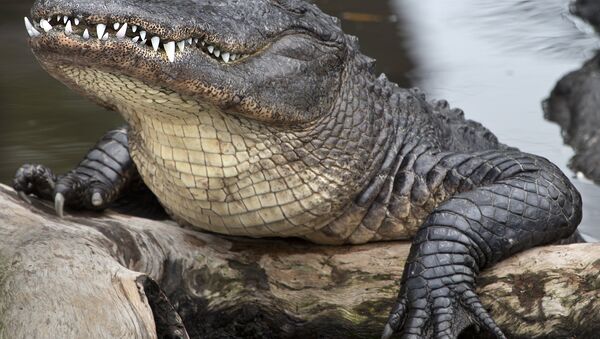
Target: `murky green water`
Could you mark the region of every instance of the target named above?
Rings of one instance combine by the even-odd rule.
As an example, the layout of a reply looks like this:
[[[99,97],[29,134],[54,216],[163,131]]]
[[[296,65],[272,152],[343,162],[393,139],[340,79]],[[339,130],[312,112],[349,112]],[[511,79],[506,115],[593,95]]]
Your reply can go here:
[[[567,15],[567,0],[494,1],[490,0],[317,0],[317,4],[327,12],[342,18],[345,32],[359,36],[363,52],[378,59],[378,70],[403,86],[420,86],[435,98],[446,98],[454,105],[464,109],[468,117],[484,123],[504,142],[526,151],[547,157],[569,173],[566,164],[573,151],[562,145],[558,127],[543,120],[540,101],[547,96],[557,80],[568,71],[577,69],[598,45],[598,40],[581,25]],[[123,123],[118,114],[104,110],[77,95],[47,75],[37,64],[27,46],[23,20],[30,6],[28,1],[4,0],[0,17],[0,40],[2,48],[0,55],[0,182],[9,183],[16,169],[23,163],[42,163],[61,173],[75,166],[87,150],[105,131]],[[583,233],[600,239],[600,189],[586,182],[573,179],[583,194],[585,203]]]

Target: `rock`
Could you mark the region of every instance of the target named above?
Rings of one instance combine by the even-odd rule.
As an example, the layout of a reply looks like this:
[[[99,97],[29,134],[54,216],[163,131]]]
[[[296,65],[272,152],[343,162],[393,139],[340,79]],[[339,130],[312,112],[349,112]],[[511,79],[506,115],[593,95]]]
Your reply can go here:
[[[0,338],[153,338],[157,337],[198,338],[266,337],[287,338],[339,338],[378,337],[395,296],[409,246],[407,242],[378,243],[361,246],[318,246],[298,240],[256,240],[221,236],[182,229],[172,222],[147,220],[108,212],[104,214],[68,213],[64,219],[57,218],[48,204],[35,201],[33,206],[20,201],[11,189],[0,185]],[[479,279],[479,291],[483,302],[510,338],[570,337],[589,338],[600,333],[600,244],[576,244],[532,249],[509,259],[484,272]]]
[[[564,141],[572,147],[576,153],[568,165],[575,171],[583,173],[587,177],[600,184],[600,54],[584,64],[582,68],[566,75],[559,81],[544,104],[545,117],[549,120],[561,125]]]
[[[558,81],[550,96],[543,104],[546,119],[555,122],[560,125],[565,143],[573,147],[576,153],[568,165],[571,169],[586,176],[597,184],[600,184],[600,79],[600,54],[597,54],[578,70],[571,72]],[[598,31],[600,31],[600,1],[594,0],[574,0],[570,6],[571,12],[590,24]]]
[[[600,30],[600,2],[596,0],[573,0],[570,5],[570,10],[573,14],[578,16],[592,25],[597,31]]]

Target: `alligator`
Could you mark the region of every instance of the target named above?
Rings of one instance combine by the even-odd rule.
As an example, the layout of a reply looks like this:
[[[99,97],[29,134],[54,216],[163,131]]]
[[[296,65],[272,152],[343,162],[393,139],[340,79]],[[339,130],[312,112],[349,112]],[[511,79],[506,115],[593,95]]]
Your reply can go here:
[[[383,329],[383,339],[399,333],[406,337],[456,338],[464,329],[477,326],[498,338],[506,337],[482,305],[474,288],[479,271],[530,247],[552,243],[573,233],[581,219],[581,197],[567,177],[548,160],[501,144],[491,132],[442,100],[430,101],[418,89],[403,89],[374,71],[374,60],[360,53],[357,38],[344,34],[339,20],[323,13],[313,4],[300,0],[180,0],[166,1],[102,0],[37,0],[25,22],[31,48],[44,69],[66,85],[103,106],[121,113],[128,125],[107,133],[74,170],[58,176],[42,165],[23,165],[15,176],[14,187],[25,200],[31,195],[54,201],[57,213],[62,216],[65,208],[103,210],[139,185],[146,185],[173,219],[183,226],[219,234],[252,237],[293,237],[329,245],[413,239],[397,298]]]

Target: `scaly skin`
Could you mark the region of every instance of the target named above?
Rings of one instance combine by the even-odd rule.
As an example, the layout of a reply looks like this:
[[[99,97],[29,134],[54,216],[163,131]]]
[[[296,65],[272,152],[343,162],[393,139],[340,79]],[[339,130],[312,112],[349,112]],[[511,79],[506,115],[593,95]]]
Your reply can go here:
[[[174,219],[183,225],[220,233],[256,237],[302,237],[321,244],[338,244],[414,238],[396,305],[385,328],[383,338],[397,331],[407,338],[419,337],[454,338],[474,322],[500,338],[505,337],[482,306],[473,288],[479,271],[519,251],[569,236],[581,220],[581,198],[567,178],[547,160],[501,145],[485,127],[464,118],[460,110],[451,110],[446,102],[428,103],[418,90],[406,90],[373,73],[373,61],[359,53],[356,39],[342,33],[336,21],[303,1],[221,1],[218,6],[203,0],[193,0],[194,6],[156,1],[139,5],[130,0],[106,1],[101,7],[90,1],[39,1],[33,9],[34,19],[51,17],[61,13],[79,17],[83,25],[68,35],[60,25],[31,39],[32,48],[44,68],[59,80],[103,105],[120,111],[128,123],[127,146],[107,147],[107,140],[124,136],[123,131],[110,133],[91,154],[104,150],[107,157],[91,156],[66,177],[55,178],[46,167],[26,165],[18,172],[14,187],[23,192],[54,199],[60,212],[63,204],[78,208],[103,208],[128,191],[128,183],[140,176]],[[82,39],[83,26],[105,22],[111,28],[112,18],[126,18],[168,41],[198,36],[226,51],[249,54],[232,62],[209,55],[201,46],[169,55],[121,38]],[[113,150],[119,149],[118,166],[111,160]],[[225,25],[218,31],[215,16]]]

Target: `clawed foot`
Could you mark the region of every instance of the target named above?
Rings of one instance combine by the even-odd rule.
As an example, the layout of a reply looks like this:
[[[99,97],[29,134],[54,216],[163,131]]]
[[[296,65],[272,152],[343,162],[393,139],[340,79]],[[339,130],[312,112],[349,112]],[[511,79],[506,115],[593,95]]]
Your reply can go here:
[[[101,210],[106,208],[112,201],[110,191],[106,184],[89,176],[71,172],[63,176],[57,177],[47,167],[40,165],[30,165],[29,164],[21,167],[17,172],[13,182],[13,186],[21,198],[31,204],[30,195],[34,195],[42,199],[53,201],[56,212],[60,217],[64,217],[64,210],[65,206],[78,209]]]
[[[391,313],[383,333],[382,338],[386,339],[391,337],[394,332],[400,332],[403,338],[457,338],[464,329],[472,325],[480,326],[488,331],[498,338],[506,338],[482,305],[471,284],[467,283],[455,283],[452,276],[437,278],[429,280],[419,276],[409,278],[405,281],[398,299]]]
[[[29,203],[32,203],[28,196],[32,194],[44,199],[48,199],[51,197],[55,187],[56,178],[51,170],[41,165],[23,165],[17,172],[13,181],[13,187],[18,193],[21,198]]]

